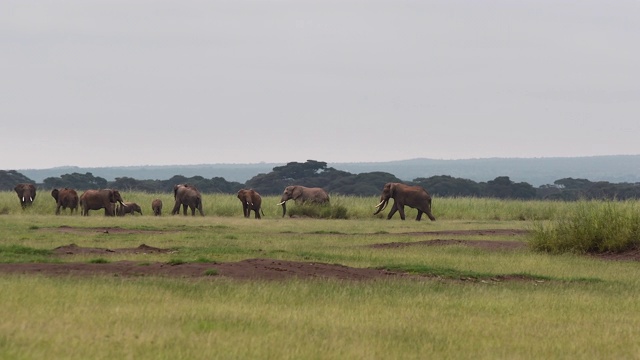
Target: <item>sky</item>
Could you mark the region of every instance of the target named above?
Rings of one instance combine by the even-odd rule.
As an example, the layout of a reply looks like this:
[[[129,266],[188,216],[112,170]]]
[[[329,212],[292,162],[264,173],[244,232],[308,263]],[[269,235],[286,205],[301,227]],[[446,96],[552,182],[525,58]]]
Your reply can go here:
[[[453,159],[504,157],[559,157],[640,154],[640,1],[488,0],[152,0],[4,0],[0,4],[0,170],[72,166],[84,167],[279,162],[313,160],[329,162],[376,162],[418,158]]]

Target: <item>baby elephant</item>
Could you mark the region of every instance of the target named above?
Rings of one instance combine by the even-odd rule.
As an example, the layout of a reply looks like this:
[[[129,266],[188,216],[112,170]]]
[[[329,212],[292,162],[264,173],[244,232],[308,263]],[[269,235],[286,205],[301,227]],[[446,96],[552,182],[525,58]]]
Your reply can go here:
[[[141,216],[142,214],[141,207],[136,203],[134,202],[124,202],[122,206],[118,204],[116,210],[116,214],[119,216],[126,216],[124,215],[129,214],[136,215],[133,213],[138,212]]]
[[[258,192],[257,192],[252,189],[242,189],[238,191],[237,197],[240,199],[243,207],[243,213],[246,218],[250,217],[250,213],[253,209],[256,219],[261,219],[260,212],[262,212],[261,205],[261,197]],[[264,215],[264,213],[261,214]]]
[[[154,199],[152,202],[152,206],[153,214],[156,216],[161,216],[162,208],[163,204],[161,200],[159,199]]]

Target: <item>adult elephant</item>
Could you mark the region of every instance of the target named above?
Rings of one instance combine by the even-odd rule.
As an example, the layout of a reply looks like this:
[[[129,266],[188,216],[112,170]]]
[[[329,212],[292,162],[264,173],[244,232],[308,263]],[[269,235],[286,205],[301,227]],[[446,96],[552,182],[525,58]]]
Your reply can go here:
[[[118,205],[117,204],[116,213],[119,216],[124,216],[127,214],[135,215],[135,212],[138,212],[141,216],[142,214],[141,208],[137,203],[133,202],[124,202],[124,206]]]
[[[187,213],[187,207],[191,208],[192,216],[195,216],[195,210],[197,209],[202,217],[204,215],[202,205],[202,199],[201,195],[199,191],[195,186],[188,184],[179,184],[174,186],[174,193],[175,203],[174,207],[172,211],[172,215],[179,213],[181,205],[183,208],[183,213],[186,217]]]
[[[98,190],[86,190],[80,197],[80,205],[82,209],[82,216],[88,216],[89,210],[98,210],[104,207],[105,216],[115,216],[115,204],[118,203],[122,206],[125,206],[122,198],[118,190],[108,189],[102,189]]]
[[[78,209],[79,198],[76,190],[69,188],[64,188],[60,189],[55,188],[51,192],[52,197],[56,200],[56,209],[55,214],[59,216],[61,207],[65,211],[68,207],[70,210],[70,214],[73,214]]]
[[[161,200],[162,199],[154,199],[152,202],[152,210],[154,215],[157,216],[161,216],[161,215],[163,204]]]
[[[241,202],[243,207],[243,211],[244,217],[249,218],[251,213],[249,212],[254,211],[256,219],[261,219],[260,212],[264,215],[261,208],[261,203],[262,199],[259,193],[252,189],[242,189],[238,191],[237,196]]]
[[[431,209],[432,199],[426,190],[420,186],[411,186],[400,183],[388,183],[384,185],[379,204],[376,205],[377,211],[373,214],[375,215],[385,209],[390,198],[394,198],[394,203],[386,219],[391,219],[394,214],[398,211],[402,220],[405,220],[405,216],[404,207],[405,205],[418,210],[416,220],[420,222],[423,212],[427,215],[431,221],[437,220],[432,214]]]
[[[15,186],[14,189],[18,196],[22,207],[24,209],[29,206],[31,206],[36,196],[36,189],[35,185],[27,183],[20,183]]]
[[[291,186],[287,186],[284,190],[281,198],[281,202],[277,205],[282,205],[283,211],[283,218],[286,213],[286,202],[292,198],[297,204],[311,203],[320,204],[325,204],[329,202],[329,197],[325,190],[321,188],[309,188],[302,186],[296,185]]]

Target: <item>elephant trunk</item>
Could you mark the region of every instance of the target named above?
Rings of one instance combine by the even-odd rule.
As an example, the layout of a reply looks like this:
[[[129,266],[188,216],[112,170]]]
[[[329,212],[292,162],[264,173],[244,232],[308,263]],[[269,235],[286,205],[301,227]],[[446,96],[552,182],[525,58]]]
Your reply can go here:
[[[286,214],[286,201],[284,201],[281,203],[283,211],[282,216],[284,217]]]

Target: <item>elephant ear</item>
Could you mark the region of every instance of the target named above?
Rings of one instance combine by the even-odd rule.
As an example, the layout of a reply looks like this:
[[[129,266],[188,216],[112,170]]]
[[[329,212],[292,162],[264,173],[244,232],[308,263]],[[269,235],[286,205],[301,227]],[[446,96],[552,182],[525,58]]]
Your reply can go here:
[[[58,200],[59,190],[57,189],[53,189],[51,193],[52,197],[57,201]]]
[[[115,192],[113,190],[109,190],[109,202],[114,203],[116,202],[115,197]]]
[[[174,185],[174,190],[173,188],[174,196],[174,200],[177,196],[177,192],[180,185]]]
[[[294,200],[302,196],[302,190],[303,190],[301,186],[295,186],[292,193],[292,197]]]
[[[397,184],[395,183],[391,183],[390,186],[390,197],[395,197],[396,195]]]
[[[19,184],[14,187],[14,191],[19,195],[22,195],[21,192],[23,185],[21,184]]]
[[[35,199],[36,193],[36,188],[33,184],[29,184],[28,186],[31,191],[32,196],[32,200]]]

